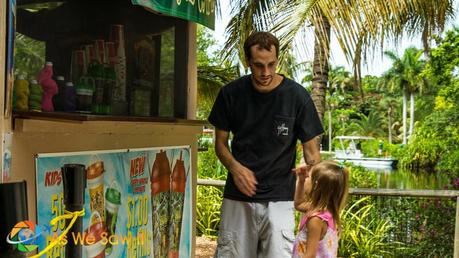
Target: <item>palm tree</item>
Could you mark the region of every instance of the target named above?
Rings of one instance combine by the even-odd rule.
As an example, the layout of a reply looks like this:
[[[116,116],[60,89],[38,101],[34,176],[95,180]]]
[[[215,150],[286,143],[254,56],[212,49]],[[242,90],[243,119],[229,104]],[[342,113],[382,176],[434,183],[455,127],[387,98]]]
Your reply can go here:
[[[409,136],[411,136],[413,132],[414,122],[414,94],[421,89],[424,83],[424,79],[420,76],[424,66],[424,62],[420,58],[424,52],[413,47],[410,48],[406,49],[402,57],[400,57],[395,53],[391,51],[385,51],[384,54],[393,61],[393,65],[383,76],[388,82],[392,89],[397,88],[401,90],[403,95],[403,143],[406,144],[407,140],[407,131],[406,133],[407,125],[406,121],[407,119],[407,94],[410,94],[410,119]]]
[[[360,135],[366,136],[379,137],[385,135],[385,134],[382,128],[382,120],[378,112],[374,111],[371,111],[367,116],[363,114],[359,114],[359,119],[353,119],[350,124],[348,129],[352,132],[357,133]]]
[[[198,42],[197,46],[198,82],[198,103],[197,118],[206,120],[209,114],[213,104],[221,87],[240,76],[238,66],[233,66],[228,62],[219,63],[216,52],[208,54],[208,49],[215,46],[217,43],[211,36],[208,30],[202,26],[198,26],[197,33],[197,38]]]
[[[306,37],[308,28],[312,25],[314,29],[314,52],[312,90],[312,97],[317,108],[320,118],[322,118],[325,111],[325,93],[328,80],[328,62],[330,54],[330,36],[333,31],[348,61],[353,63],[354,75],[358,87],[360,82],[360,63],[366,60],[367,53],[382,46],[389,39],[399,40],[405,34],[412,36],[421,33],[425,47],[427,51],[432,35],[442,31],[446,21],[453,17],[453,0],[362,0],[358,1],[338,0],[267,0],[261,1],[251,0],[236,0],[230,2],[234,15],[227,28],[226,57],[235,57],[242,54],[242,43],[253,30],[271,30],[279,36],[281,43],[280,64],[281,68],[286,63],[285,56],[294,44],[298,35]],[[295,44],[301,51],[307,44]]]
[[[197,117],[200,119],[207,119],[213,104],[221,87],[232,81],[240,76],[238,67],[233,67],[222,65],[217,65],[213,66],[209,65],[198,65],[198,98],[197,100],[199,104]]]
[[[346,89],[348,89],[352,87],[354,87],[354,81],[349,71],[348,71],[342,66],[338,66],[333,68],[333,67],[329,69],[329,73],[328,77],[329,83],[329,87],[330,93],[332,93],[338,90],[339,92],[340,90],[343,95],[345,93]]]
[[[391,96],[387,96],[381,100],[381,106],[385,109],[387,109],[387,120],[386,118],[388,133],[388,140],[389,144],[392,144],[393,140],[393,131],[392,126],[393,128],[393,112],[397,105],[397,102],[395,98]]]

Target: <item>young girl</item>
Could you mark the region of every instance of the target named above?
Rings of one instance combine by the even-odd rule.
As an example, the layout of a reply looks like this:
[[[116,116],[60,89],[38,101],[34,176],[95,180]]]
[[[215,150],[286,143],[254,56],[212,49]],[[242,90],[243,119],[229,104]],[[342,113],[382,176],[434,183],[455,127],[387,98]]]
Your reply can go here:
[[[300,222],[299,231],[295,240],[293,250],[293,258],[316,257],[337,257],[338,243],[339,214],[345,203],[348,191],[348,171],[341,165],[332,161],[323,161],[313,166],[308,172],[308,169],[298,169],[294,170],[297,176],[296,189],[294,199],[295,208],[299,211],[306,213]]]

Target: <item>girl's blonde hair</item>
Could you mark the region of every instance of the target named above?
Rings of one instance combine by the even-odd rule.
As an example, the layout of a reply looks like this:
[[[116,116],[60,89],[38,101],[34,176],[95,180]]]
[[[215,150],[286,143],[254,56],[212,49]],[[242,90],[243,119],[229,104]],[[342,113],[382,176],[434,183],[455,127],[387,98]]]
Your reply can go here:
[[[348,193],[349,171],[342,165],[333,161],[323,161],[313,166],[311,173],[312,188],[309,194],[309,201],[311,206],[311,210],[315,211],[320,210],[327,210],[332,214],[333,218],[338,226],[340,225],[339,213],[344,208]]]

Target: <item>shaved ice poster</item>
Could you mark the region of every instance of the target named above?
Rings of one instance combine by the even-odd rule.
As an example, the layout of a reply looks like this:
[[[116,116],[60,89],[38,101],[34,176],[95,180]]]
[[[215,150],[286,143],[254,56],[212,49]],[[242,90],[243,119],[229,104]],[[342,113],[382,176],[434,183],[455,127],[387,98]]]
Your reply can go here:
[[[84,190],[85,201],[84,206],[83,231],[65,239],[82,245],[82,257],[191,257],[192,221],[191,222],[192,202],[190,146],[170,147],[63,153],[39,154],[36,158],[37,224],[48,226],[52,219],[65,212],[64,201],[63,180],[60,169],[66,164],[81,164],[85,166],[86,186]],[[47,244],[56,239],[66,226],[65,221],[61,221],[47,231],[46,240]],[[65,242],[48,251],[47,257],[65,257]],[[45,247],[44,243],[38,247],[42,251]]]

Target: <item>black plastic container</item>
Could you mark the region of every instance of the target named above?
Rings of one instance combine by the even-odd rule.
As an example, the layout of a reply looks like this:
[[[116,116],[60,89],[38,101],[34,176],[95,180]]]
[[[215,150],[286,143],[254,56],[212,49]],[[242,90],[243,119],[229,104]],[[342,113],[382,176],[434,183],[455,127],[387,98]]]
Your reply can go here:
[[[71,212],[75,211],[79,211],[83,209],[84,203],[84,196],[86,185],[86,170],[84,165],[80,164],[65,164],[61,169],[63,179],[64,193],[64,202],[66,210]],[[69,240],[65,248],[65,257],[70,258],[78,258],[82,257],[82,245]],[[75,222],[72,227],[67,234],[67,239],[73,239],[72,235],[82,234],[83,228],[83,221],[80,216]],[[70,223],[71,219],[66,220],[67,225]]]
[[[26,181],[5,183],[0,184],[0,257],[26,257],[26,254],[18,251],[13,246],[6,242],[7,237],[11,230],[18,222],[28,220],[27,193]]]

